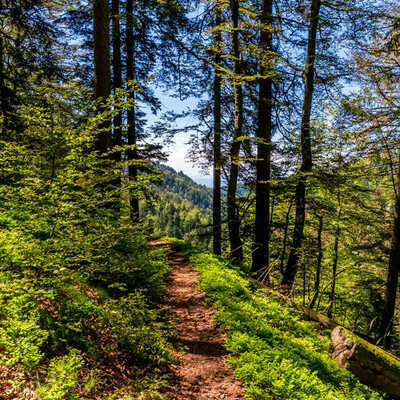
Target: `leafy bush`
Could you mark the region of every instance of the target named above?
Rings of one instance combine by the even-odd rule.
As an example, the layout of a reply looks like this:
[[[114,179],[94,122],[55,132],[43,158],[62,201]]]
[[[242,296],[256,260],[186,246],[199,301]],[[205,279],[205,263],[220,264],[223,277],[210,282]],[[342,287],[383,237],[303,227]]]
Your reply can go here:
[[[170,346],[167,341],[171,334],[165,331],[165,323],[159,320],[159,316],[154,309],[150,309],[147,301],[144,295],[138,291],[118,300],[109,300],[106,305],[109,310],[111,310],[110,316],[111,324],[111,337],[115,339],[115,343],[124,348],[129,348],[129,355],[132,361],[137,365],[144,362],[152,362],[158,364],[162,364],[171,361],[170,352]]]
[[[38,388],[38,400],[71,400],[79,398],[70,391],[78,384],[78,374],[83,365],[83,360],[80,354],[77,350],[71,350],[68,354],[63,356],[54,358],[51,362],[48,369],[46,383]]]
[[[2,362],[8,364],[19,363],[26,368],[34,368],[41,362],[44,356],[42,347],[48,336],[48,332],[42,329],[40,323],[40,315],[35,303],[31,295],[22,291],[20,287],[11,284],[7,287],[3,282],[1,286],[0,301],[1,318],[0,327],[0,347],[5,350],[5,356],[2,357]]]
[[[129,217],[129,206],[120,200],[132,190],[138,190],[153,178],[151,174],[142,176],[139,183],[116,184],[124,166],[112,157],[101,157],[93,150],[100,123],[111,115],[92,117],[92,111],[75,114],[77,108],[65,109],[74,100],[69,97],[67,102],[60,101],[61,93],[47,96],[48,106],[41,108],[27,107],[20,111],[24,126],[20,133],[1,138],[0,143],[1,178],[0,195],[0,363],[10,365],[15,374],[15,387],[38,387],[38,397],[43,400],[70,399],[89,396],[97,398],[118,398],[119,394],[155,393],[160,385],[166,383],[160,372],[169,360],[169,348],[167,342],[169,325],[165,322],[153,303],[163,294],[169,269],[165,255],[147,245],[147,239],[132,223]],[[120,376],[127,376],[122,384]]]

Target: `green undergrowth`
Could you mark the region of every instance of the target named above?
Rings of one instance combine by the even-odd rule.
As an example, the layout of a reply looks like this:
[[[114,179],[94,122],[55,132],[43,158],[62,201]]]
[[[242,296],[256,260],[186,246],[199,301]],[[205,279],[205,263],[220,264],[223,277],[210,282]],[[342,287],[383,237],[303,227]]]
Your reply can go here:
[[[382,399],[382,394],[363,385],[349,371],[338,368],[328,355],[329,339],[329,332],[316,329],[294,309],[271,296],[237,269],[231,266],[223,259],[207,253],[202,253],[183,242],[177,242],[198,272],[200,287],[205,290],[208,302],[217,308],[216,323],[229,331],[226,346],[230,353],[229,360],[234,366],[236,376],[244,383],[247,397],[254,400],[275,399],[343,400]]]
[[[70,266],[67,261],[48,250],[48,254],[43,254],[45,245],[41,240],[21,236],[14,244],[14,248],[4,256],[0,271],[0,362],[7,376],[2,385],[17,398],[37,398],[41,400],[83,399],[162,399],[159,389],[167,383],[166,366],[171,360],[168,339],[171,325],[155,306],[155,302],[165,291],[165,279],[169,273],[168,261],[163,253],[147,245],[144,237],[130,229],[115,229],[111,235],[109,227],[106,234],[99,235],[96,247],[85,247],[86,258],[82,256],[82,243],[69,250],[74,253],[73,260],[80,259],[79,265]],[[2,245],[12,245],[12,239],[4,233],[0,233]],[[32,397],[24,397],[29,387]],[[57,246],[57,240],[53,240],[52,246]]]
[[[68,91],[64,92],[49,93],[44,107],[22,107],[20,111],[24,122],[19,132],[7,132],[0,145],[0,398],[23,400],[76,400],[80,399],[113,400],[161,399],[160,389],[166,384],[170,352],[168,340],[172,325],[157,305],[157,300],[163,295],[169,270],[167,258],[163,252],[148,245],[146,235],[131,217],[130,199],[144,196],[148,182],[159,181],[159,174],[148,170],[136,180],[121,179],[121,171],[127,167],[120,158],[121,148],[114,149],[118,155],[99,156],[96,150],[97,135],[112,110],[116,113],[124,95],[116,96],[112,107],[104,107],[109,110],[95,116],[91,107],[83,104]],[[83,107],[79,113],[73,106],[74,100]]]

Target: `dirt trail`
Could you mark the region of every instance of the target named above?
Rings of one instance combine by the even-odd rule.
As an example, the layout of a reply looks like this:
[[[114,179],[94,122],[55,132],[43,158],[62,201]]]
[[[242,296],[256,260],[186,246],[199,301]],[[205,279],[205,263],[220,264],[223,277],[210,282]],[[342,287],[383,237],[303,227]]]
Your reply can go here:
[[[169,289],[164,301],[165,306],[169,307],[172,313],[176,318],[177,336],[175,340],[175,356],[178,360],[178,364],[173,366],[174,377],[170,388],[167,394],[174,400],[200,400],[204,399],[211,400],[217,399],[238,400],[245,399],[241,385],[235,380],[232,367],[226,361],[226,351],[223,346],[225,337],[214,325],[214,315],[216,311],[206,305],[204,299],[204,293],[197,288],[197,274],[192,267],[183,257],[181,253],[173,252],[169,255],[172,268],[172,274]],[[184,352],[179,351],[183,346]]]

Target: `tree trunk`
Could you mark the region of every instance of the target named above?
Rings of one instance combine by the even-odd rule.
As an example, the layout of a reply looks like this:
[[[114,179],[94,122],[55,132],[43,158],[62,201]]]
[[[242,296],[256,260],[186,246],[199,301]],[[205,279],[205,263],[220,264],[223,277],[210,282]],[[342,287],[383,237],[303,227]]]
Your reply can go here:
[[[243,115],[243,100],[241,74],[241,56],[239,46],[238,24],[239,20],[239,0],[230,0],[232,27],[232,41],[234,64],[234,109],[235,111],[233,141],[231,147],[231,153],[230,174],[227,192],[227,205],[228,223],[231,251],[230,256],[232,263],[237,265],[242,263],[243,257],[243,253],[242,242],[240,236],[240,223],[236,201],[236,196],[239,168],[239,163],[240,143],[239,139],[242,135]]]
[[[93,0],[93,28],[94,50],[94,95],[97,102],[98,100],[98,112],[106,112],[105,102],[110,95],[110,45],[109,22],[109,5],[108,0]],[[96,144],[96,149],[100,154],[108,151],[111,147],[111,140],[110,121],[106,121],[99,126],[99,132]]]
[[[318,231],[317,241],[318,255],[317,260],[316,275],[314,287],[314,294],[312,299],[310,302],[309,307],[312,309],[315,305],[317,299],[319,295],[321,270],[323,254],[322,245],[322,239],[323,221],[323,217],[324,216],[321,215],[317,216],[319,220]]]
[[[120,17],[119,0],[112,0],[112,8],[111,12],[112,16],[112,41],[113,55],[112,59],[113,71],[113,86],[114,92],[122,87],[122,74],[121,51],[121,42],[120,25],[119,21]],[[114,124],[113,137],[113,146],[122,146],[122,109],[114,117],[113,126]],[[115,157],[116,161],[121,161],[121,152],[116,152]]]
[[[272,84],[271,69],[272,33],[272,26],[273,22],[272,13],[273,9],[272,0],[261,0],[261,20],[260,43],[261,54],[260,69],[259,92],[258,129],[257,136],[257,163],[256,196],[255,233],[254,240],[253,257],[251,270],[254,274],[263,269],[268,267],[269,257],[269,241],[270,223],[269,218],[270,198],[271,156],[272,116],[271,110],[272,108]]]
[[[339,202],[338,206],[337,219],[338,224],[336,229],[334,247],[334,257],[332,269],[332,280],[331,291],[329,296],[327,314],[328,317],[331,318],[333,317],[335,305],[335,300],[336,278],[337,274],[338,256],[338,252],[340,233],[340,227],[341,205],[340,196],[338,196],[338,202]]]
[[[331,345],[329,350],[339,367],[347,369],[367,385],[380,389],[389,394],[390,398],[396,399],[400,399],[400,360],[396,357],[380,348],[368,342],[361,337],[339,325],[338,323],[324,315],[309,308],[296,303],[290,298],[272,290],[265,286],[266,293],[294,307],[312,321],[315,321],[320,326],[332,330],[331,337]]]
[[[127,17],[126,30],[127,76],[127,81],[133,82],[135,78],[135,71],[134,48],[135,42],[133,28],[133,0],[127,0],[126,5],[126,19]],[[135,96],[134,88],[129,89],[129,95],[128,99],[130,104],[127,114],[127,128],[128,146],[134,146],[134,148],[128,151],[128,158],[130,161],[134,161],[138,159],[136,144],[137,144],[136,131]],[[139,200],[136,194],[131,194],[131,198],[130,202],[133,221],[137,221],[139,216]],[[138,172],[137,165],[135,164],[129,166],[129,179],[133,181],[137,180]]]
[[[0,115],[3,119],[3,121],[1,121],[2,125],[2,133],[4,134],[6,130],[7,125],[6,116],[6,108],[5,106],[6,102],[5,95],[5,91],[4,64],[4,45],[2,36],[0,36]]]
[[[300,175],[296,190],[295,200],[296,202],[296,212],[294,232],[292,246],[286,268],[281,285],[281,290],[287,293],[291,293],[298,268],[299,258],[299,251],[303,241],[303,234],[305,218],[305,200],[307,176],[311,172],[312,164],[310,129],[312,102],[314,87],[314,66],[316,54],[316,39],[319,17],[319,12],[321,4],[321,0],[311,0],[311,7],[310,24],[309,31],[307,55],[304,80],[305,88],[302,113],[301,130],[301,143],[302,163],[300,169]]]
[[[288,210],[286,214],[285,224],[284,231],[283,246],[280,263],[280,270],[283,275],[284,272],[284,267],[283,269],[286,252],[287,242],[288,231],[290,219],[290,214],[293,204],[293,198],[291,198],[290,201]]]
[[[371,344],[353,333],[342,327],[338,326],[332,331],[331,338],[331,346],[330,350],[337,364],[342,368],[346,368],[360,379],[363,383],[381,390],[385,392],[393,399],[400,399],[400,360],[391,354],[386,352],[380,348]]]
[[[221,76],[216,67],[214,74],[214,128],[213,157],[213,223],[213,253],[221,256],[221,240],[222,232],[221,209]],[[215,45],[216,44],[215,64],[220,66],[221,60],[221,54],[220,47],[222,43],[222,34],[220,29],[222,21],[220,4],[218,0],[216,2],[216,13],[215,17],[216,31]]]
[[[398,278],[400,270],[400,158],[399,161],[399,165],[396,183],[396,189],[394,221],[391,243],[391,248],[385,293],[384,303],[381,327],[381,335],[383,338],[383,343],[386,349],[390,347],[390,336],[386,336],[391,333],[395,309],[398,282]]]

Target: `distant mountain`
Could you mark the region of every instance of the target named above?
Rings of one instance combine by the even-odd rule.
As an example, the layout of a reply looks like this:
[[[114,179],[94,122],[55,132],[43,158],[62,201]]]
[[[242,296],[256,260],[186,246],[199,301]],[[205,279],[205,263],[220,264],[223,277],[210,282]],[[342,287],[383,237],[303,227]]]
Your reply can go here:
[[[141,217],[152,225],[156,236],[168,236],[175,237],[187,240],[204,249],[210,249],[211,240],[212,214],[212,189],[199,184],[182,172],[176,172],[173,168],[163,165],[158,168],[164,175],[163,185],[154,186],[152,190],[155,199],[154,203],[142,202],[141,207]]]
[[[211,176],[198,176],[193,178],[192,178],[197,184],[204,185],[209,188],[212,188],[213,184],[213,177]]]
[[[163,192],[175,193],[190,201],[195,205],[206,210],[212,208],[212,197],[213,193],[211,188],[197,183],[191,178],[182,172],[176,172],[173,168],[163,165],[158,168],[159,170],[164,173],[164,184],[158,188]]]

